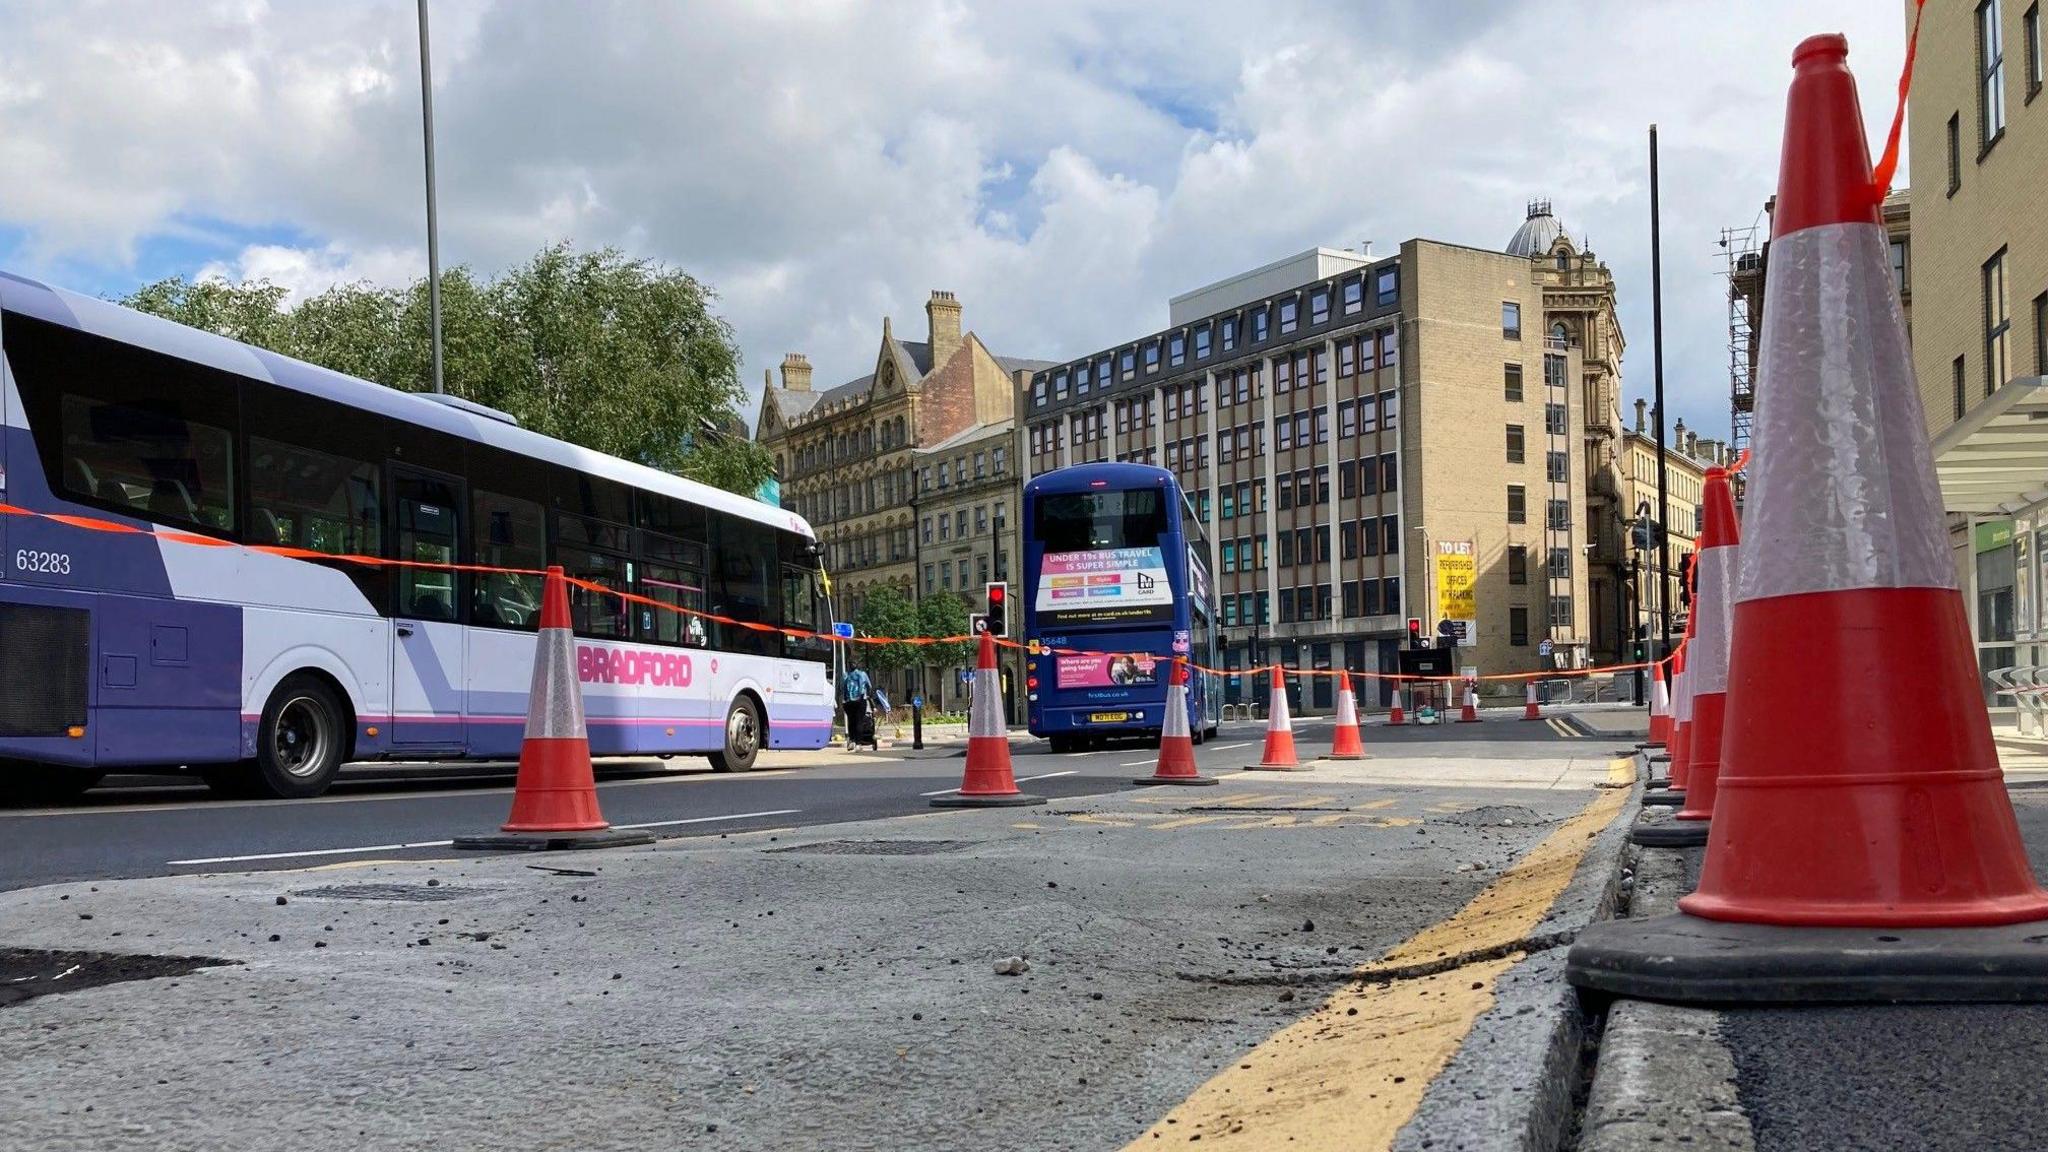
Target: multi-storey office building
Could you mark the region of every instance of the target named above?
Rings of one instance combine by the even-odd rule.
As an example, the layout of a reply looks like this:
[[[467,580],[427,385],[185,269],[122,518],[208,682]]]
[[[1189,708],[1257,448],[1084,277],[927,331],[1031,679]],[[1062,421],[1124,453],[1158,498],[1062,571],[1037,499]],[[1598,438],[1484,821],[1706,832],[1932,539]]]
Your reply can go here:
[[[1120,459],[1159,464],[1177,471],[1208,536],[1227,668],[1279,661],[1302,667],[1394,671],[1408,616],[1436,624],[1430,559],[1441,545],[1468,545],[1476,563],[1474,644],[1460,651],[1460,664],[1488,672],[1535,670],[1547,645],[1556,663],[1583,663],[1589,641],[1587,525],[1592,475],[1603,474],[1604,501],[1617,498],[1611,446],[1589,458],[1588,404],[1599,422],[1618,423],[1618,330],[1607,271],[1532,204],[1548,225],[1518,230],[1513,254],[1416,239],[1386,257],[1316,250],[1175,299],[1172,327],[1031,374],[1018,402],[1029,476],[1078,462]],[[1331,681],[1314,677],[1301,704],[1320,709],[1333,703]],[[1229,685],[1230,699],[1263,699],[1265,684],[1256,677]]]

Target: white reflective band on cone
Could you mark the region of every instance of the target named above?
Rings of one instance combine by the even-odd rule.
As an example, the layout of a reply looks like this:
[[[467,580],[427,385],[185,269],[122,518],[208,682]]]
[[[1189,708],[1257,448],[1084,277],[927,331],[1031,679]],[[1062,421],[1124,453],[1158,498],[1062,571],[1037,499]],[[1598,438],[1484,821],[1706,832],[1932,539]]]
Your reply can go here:
[[[1729,660],[1732,637],[1733,579],[1739,547],[1717,546],[1697,553],[1694,610],[1700,613],[1700,626],[1695,645],[1688,649],[1689,663],[1686,676],[1691,677],[1692,691],[1703,694],[1725,694],[1728,689]]]
[[[1679,673],[1675,678],[1676,690],[1673,695],[1673,719],[1681,723],[1690,721],[1692,715],[1690,687],[1692,673],[1691,662],[1694,658],[1694,654],[1689,644],[1687,654],[1688,669]]]
[[[1755,443],[1761,448],[1750,467],[1737,600],[1867,588],[1958,587],[1941,503],[1883,229],[1872,222],[1804,228],[1771,242],[1758,373]]]
[[[977,668],[972,686],[968,733],[970,737],[1007,737],[1005,721],[1002,713],[997,680],[1000,672],[991,668]]]
[[[1162,739],[1180,738],[1192,738],[1188,719],[1187,692],[1186,685],[1170,683],[1165,702],[1166,713],[1162,723]]]
[[[581,739],[586,737],[585,715],[577,674],[574,636],[566,628],[546,628],[538,631],[530,688],[529,710],[525,734],[528,738]]]

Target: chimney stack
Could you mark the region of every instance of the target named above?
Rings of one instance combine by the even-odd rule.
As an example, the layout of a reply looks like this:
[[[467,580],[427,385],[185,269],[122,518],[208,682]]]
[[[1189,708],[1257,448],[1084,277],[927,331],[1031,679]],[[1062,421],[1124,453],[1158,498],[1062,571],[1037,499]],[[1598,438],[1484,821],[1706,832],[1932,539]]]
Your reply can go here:
[[[1637,435],[1647,435],[1646,422],[1646,417],[1648,405],[1648,401],[1639,397],[1634,403],[1635,413],[1634,430]]]
[[[794,352],[786,353],[781,369],[783,388],[790,391],[810,392],[812,383],[812,367],[805,354]]]
[[[1695,431],[1686,433],[1686,451],[1688,455],[1697,459],[1699,455],[1699,436]]]
[[[933,290],[926,306],[932,368],[936,369],[947,362],[962,342],[961,323],[961,307],[951,291]]]

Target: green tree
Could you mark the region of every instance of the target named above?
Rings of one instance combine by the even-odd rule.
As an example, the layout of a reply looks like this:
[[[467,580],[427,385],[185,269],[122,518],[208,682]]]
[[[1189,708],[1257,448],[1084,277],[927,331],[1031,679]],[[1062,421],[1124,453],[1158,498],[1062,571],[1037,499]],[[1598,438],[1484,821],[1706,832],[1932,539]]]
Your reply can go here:
[[[865,637],[905,638],[920,635],[918,609],[902,591],[895,587],[886,585],[866,591],[860,610],[853,621],[857,635]],[[849,660],[874,672],[892,672],[916,666],[922,658],[921,646],[902,644],[857,644],[849,647]]]
[[[961,636],[968,633],[968,609],[966,603],[950,590],[941,590],[923,597],[918,609],[920,634],[929,637]],[[972,667],[977,655],[977,643],[970,640],[924,646],[924,663],[944,668]]]
[[[739,382],[739,354],[730,325],[712,311],[716,293],[685,273],[608,248],[580,254],[564,243],[548,246],[528,262],[487,281],[459,266],[441,275],[444,382],[447,392],[509,413],[529,429],[752,496],[772,470],[772,458],[759,444],[714,432],[733,419],[747,397]],[[427,391],[432,385],[431,322],[425,278],[401,290],[343,284],[284,309],[284,289],[259,280],[240,284],[172,278],[146,286],[121,301],[132,307],[403,390]]]

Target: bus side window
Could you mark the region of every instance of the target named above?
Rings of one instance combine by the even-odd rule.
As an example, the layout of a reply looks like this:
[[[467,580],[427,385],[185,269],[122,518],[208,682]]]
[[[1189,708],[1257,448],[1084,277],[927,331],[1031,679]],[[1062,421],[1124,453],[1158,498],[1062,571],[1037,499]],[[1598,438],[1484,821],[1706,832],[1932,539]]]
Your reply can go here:
[[[545,568],[544,511],[539,503],[477,489],[472,495],[475,564],[492,568],[532,571]],[[531,630],[537,626],[541,594],[542,577],[515,572],[481,572],[475,576],[471,622],[480,626]]]

